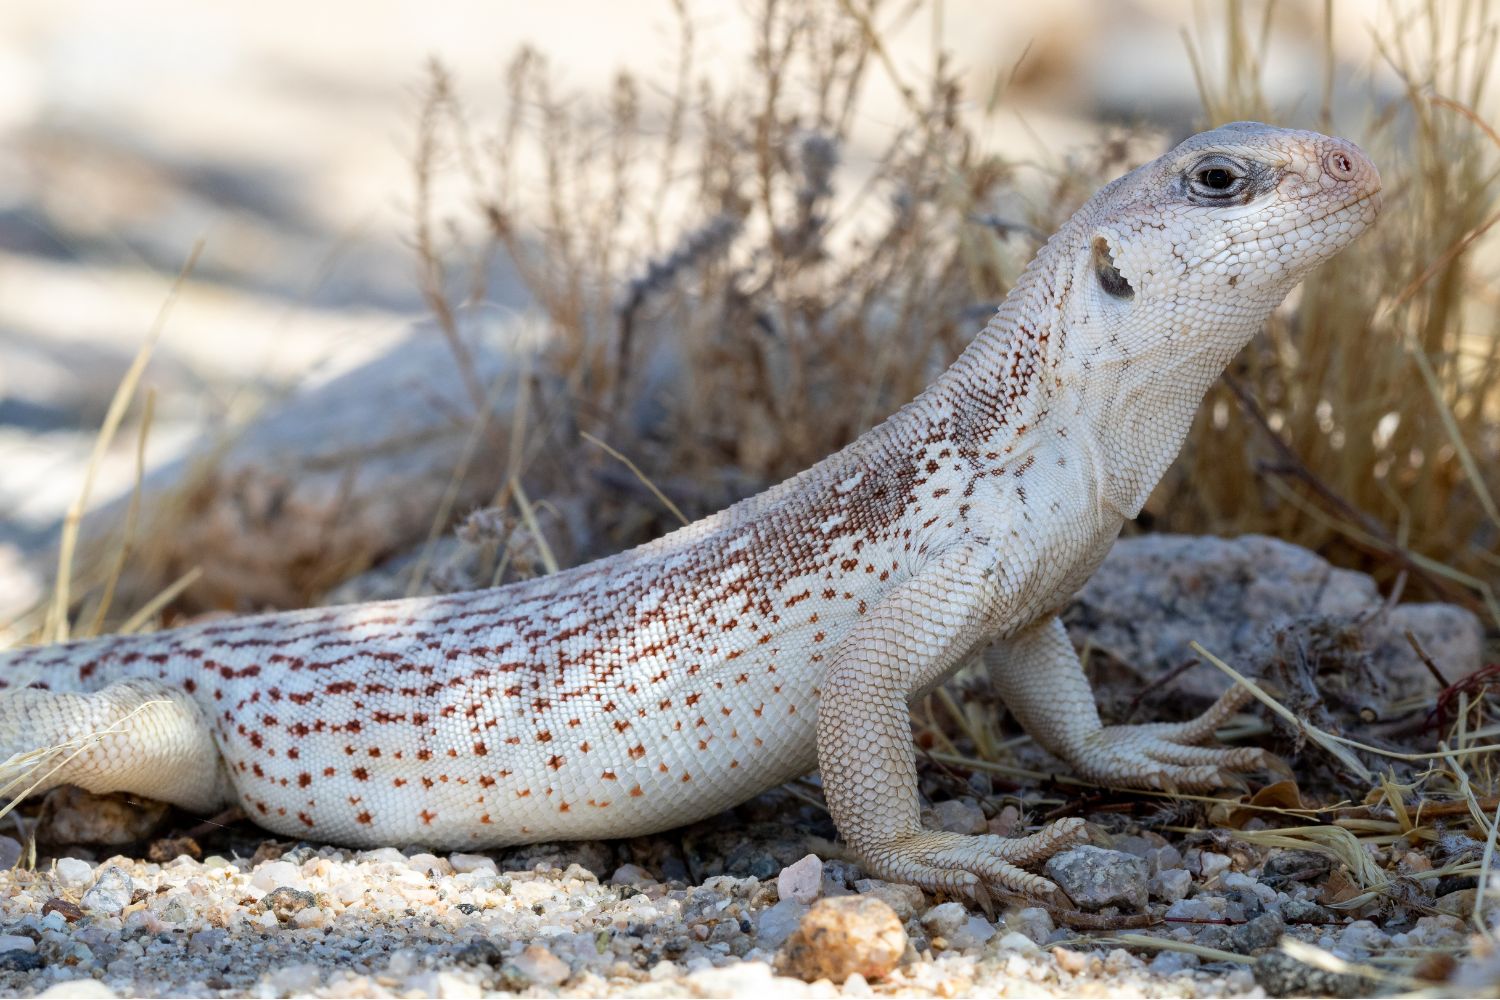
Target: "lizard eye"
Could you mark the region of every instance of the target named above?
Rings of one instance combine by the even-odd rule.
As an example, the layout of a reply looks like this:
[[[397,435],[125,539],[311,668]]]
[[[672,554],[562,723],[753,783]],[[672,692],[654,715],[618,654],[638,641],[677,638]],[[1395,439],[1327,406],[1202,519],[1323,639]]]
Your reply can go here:
[[[1113,297],[1127,300],[1134,298],[1135,292],[1132,286],[1115,265],[1108,243],[1103,237],[1096,237],[1092,245],[1093,269],[1097,280],[1104,291]]]
[[[1249,185],[1248,171],[1235,161],[1225,156],[1215,155],[1200,160],[1190,171],[1187,178],[1189,192],[1196,197],[1213,201],[1232,199],[1244,194]]]

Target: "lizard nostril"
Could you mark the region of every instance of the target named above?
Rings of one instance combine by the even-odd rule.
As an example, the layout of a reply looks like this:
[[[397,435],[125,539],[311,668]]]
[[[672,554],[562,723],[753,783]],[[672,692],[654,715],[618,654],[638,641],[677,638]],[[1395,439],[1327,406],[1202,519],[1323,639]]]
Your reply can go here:
[[[1355,170],[1353,161],[1349,155],[1340,151],[1332,151],[1324,157],[1324,165],[1329,174],[1339,180],[1349,180],[1354,176]]]

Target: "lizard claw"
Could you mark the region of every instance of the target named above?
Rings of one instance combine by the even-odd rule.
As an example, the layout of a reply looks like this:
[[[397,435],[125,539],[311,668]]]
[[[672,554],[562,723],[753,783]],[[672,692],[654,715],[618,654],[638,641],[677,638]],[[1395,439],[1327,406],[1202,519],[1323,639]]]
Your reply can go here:
[[[1047,878],[1024,870],[1021,866],[1035,864],[1085,839],[1085,824],[1081,818],[1071,817],[1053,822],[1034,835],[1012,838],[989,835],[970,835],[924,830],[887,845],[862,851],[872,872],[880,877],[912,883],[930,891],[940,891],[969,898],[984,908],[993,906],[990,889],[1034,897],[1065,906],[1072,905],[1060,888]]]
[[[1239,709],[1249,699],[1249,692],[1237,686],[1218,699],[1213,706],[1196,718],[1185,722],[1105,727],[1091,734],[1069,760],[1082,775],[1100,782],[1128,787],[1156,789],[1171,793],[1204,791],[1224,787],[1248,789],[1238,773],[1270,767],[1271,756],[1257,747],[1226,748],[1197,745],[1210,740],[1216,729]]]

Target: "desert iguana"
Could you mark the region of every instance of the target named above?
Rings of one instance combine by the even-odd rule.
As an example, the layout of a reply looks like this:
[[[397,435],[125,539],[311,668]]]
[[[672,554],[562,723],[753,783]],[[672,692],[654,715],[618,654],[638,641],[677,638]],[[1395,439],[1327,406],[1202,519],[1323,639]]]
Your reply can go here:
[[[692,822],[818,767],[836,827],[875,875],[978,896],[990,888],[1049,893],[1054,885],[1022,869],[1076,840],[1082,821],[1069,818],[1017,839],[928,831],[921,826],[908,705],[981,654],[1007,706],[1034,739],[1081,775],[1115,785],[1204,789],[1263,762],[1260,750],[1199,747],[1242,702],[1231,692],[1195,722],[1104,727],[1057,612],[1098,564],[1177,453],[1205,391],[1305,272],[1347,247],[1378,215],[1379,174],[1354,144],[1314,133],[1240,122],[1200,134],[1103,188],[1045,244],[982,334],[922,395],[844,449],[783,484],[636,549],[575,569],[490,590],[214,621],[153,634],[18,650],[0,659],[0,752],[40,790],[66,781],[96,792],[127,791],[201,811],[237,801],[256,822],[278,833],[357,846],[416,843],[449,848],[637,835]]]

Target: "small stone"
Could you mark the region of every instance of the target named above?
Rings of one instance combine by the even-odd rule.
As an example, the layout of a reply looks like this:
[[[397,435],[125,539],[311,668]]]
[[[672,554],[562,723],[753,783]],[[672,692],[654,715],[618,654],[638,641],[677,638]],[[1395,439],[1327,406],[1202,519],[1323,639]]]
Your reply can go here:
[[[1371,983],[1358,976],[1331,972],[1306,964],[1279,950],[1272,950],[1258,957],[1253,968],[1255,981],[1272,997],[1298,997],[1315,996],[1348,997],[1369,995]]]
[[[1062,888],[1081,910],[1096,911],[1111,905],[1125,905],[1137,910],[1143,910],[1147,902],[1147,866],[1144,860],[1122,852],[1082,845],[1055,855],[1046,862],[1044,873]]]
[[[0,952],[5,952],[18,950],[25,951],[35,951],[36,943],[32,938],[22,935],[0,934]]]
[[[691,995],[706,997],[732,997],[755,998],[775,995],[773,991],[774,972],[769,964],[763,961],[746,961],[720,967],[697,970],[687,977],[686,983]]]
[[[1167,950],[1162,950],[1148,963],[1148,970],[1155,975],[1168,976],[1189,970],[1198,966],[1199,960],[1197,956],[1189,953]]]
[[[1061,970],[1072,975],[1080,975],[1088,969],[1089,963],[1089,956],[1084,953],[1060,946],[1052,948],[1052,955]]]
[[[757,918],[756,933],[758,944],[766,950],[779,948],[797,929],[808,912],[808,906],[789,899],[783,899],[774,905],[760,912]]]
[[[456,853],[448,856],[448,863],[456,874],[467,874],[478,873],[492,875],[498,874],[498,867],[493,859],[483,855]]]
[[[1389,943],[1389,937],[1372,922],[1368,920],[1357,920],[1347,925],[1340,931],[1338,939],[1338,948],[1343,950],[1373,953],[1383,950]]]
[[[153,862],[163,864],[168,863],[181,857],[187,857],[197,861],[202,858],[202,848],[193,837],[164,838],[153,841],[148,849],[148,858]]]
[[[935,803],[930,810],[924,810],[924,825],[944,831],[965,834],[984,834],[988,832],[988,824],[982,809],[977,802],[971,799],[953,799]]]
[[[1227,917],[1228,901],[1220,897],[1198,896],[1190,899],[1181,899],[1171,904],[1164,914],[1164,919],[1168,921],[1199,922],[1224,921]]]
[[[1023,934],[1038,945],[1047,941],[1056,929],[1050,914],[1044,907],[1026,907],[1011,912],[1005,917],[1004,925],[1007,931]]]
[[[23,850],[21,844],[16,840],[8,836],[0,835],[0,870],[9,870],[18,864],[22,856]]]
[[[1021,816],[1020,810],[1015,805],[1005,805],[997,815],[987,822],[987,832],[992,835],[1004,837],[1010,836],[1020,822]]]
[[[969,915],[967,908],[961,903],[950,901],[935,906],[926,911],[921,918],[921,923],[930,936],[949,937],[967,922]]]
[[[91,978],[60,981],[37,995],[38,1000],[112,1000],[118,996],[112,989],[103,983]]]
[[[288,861],[274,860],[262,863],[256,867],[250,881],[251,886],[264,892],[269,892],[280,887],[303,888],[305,883],[299,866]]]
[[[907,936],[900,920],[890,906],[875,898],[858,895],[819,900],[809,911],[778,953],[777,968],[782,973],[796,976],[809,983],[825,978],[837,984],[857,972],[868,981],[881,979],[895,969],[907,947]]]
[[[798,861],[782,869],[777,878],[777,886],[779,898],[809,905],[821,896],[823,875],[823,862],[815,855],[809,854]]]
[[[45,964],[41,956],[35,953],[35,946],[33,942],[32,949],[16,949],[0,951],[0,971],[25,972],[32,972],[43,968]]]
[[[1150,895],[1157,899],[1170,903],[1183,899],[1191,889],[1192,877],[1188,871],[1179,868],[1163,870],[1151,878],[1149,884]]]
[[[134,889],[132,879],[119,866],[109,866],[98,876],[93,885],[82,897],[80,904],[84,911],[97,915],[117,915],[129,905]]]
[[[1466,918],[1472,915],[1477,894],[1477,889],[1471,888],[1456,891],[1440,897],[1435,902],[1435,907],[1439,912],[1462,918]]]
[[[1169,844],[1149,850],[1145,856],[1150,874],[1154,876],[1166,870],[1182,869],[1184,863],[1182,854],[1176,847]]]
[[[1226,871],[1231,867],[1232,859],[1226,855],[1214,852],[1204,851],[1200,857],[1201,874],[1205,882]]]
[[[992,950],[996,952],[1031,954],[1039,952],[1039,945],[1025,934],[1013,931],[1009,931],[999,936],[992,945]]]
[[[1242,955],[1253,955],[1277,946],[1285,932],[1285,925],[1281,918],[1273,914],[1263,914],[1244,923],[1235,925],[1212,925],[1203,930],[1218,932],[1223,936],[1212,935],[1201,938],[1200,943]],[[1210,941],[1210,936],[1218,939]]]
[[[1269,885],[1275,886],[1294,881],[1319,882],[1328,876],[1332,866],[1331,859],[1325,855],[1314,851],[1282,850],[1271,855],[1266,861],[1262,869],[1262,880]]]
[[[526,980],[534,984],[547,987],[555,987],[561,985],[572,974],[569,966],[541,944],[531,944],[512,963],[514,969]]]
[[[905,883],[892,883],[877,879],[859,879],[854,884],[854,889],[858,893],[879,899],[891,906],[903,923],[915,917],[926,905],[926,895],[919,887]]]
[[[647,870],[637,865],[628,863],[619,866],[608,881],[613,885],[639,886],[656,882]]]
[[[293,920],[300,912],[317,904],[317,898],[312,892],[284,886],[275,889],[261,898],[259,905],[263,911],[274,914],[279,922],[286,923]]]
[[[59,882],[65,887],[74,888],[84,885],[93,877],[93,865],[80,859],[68,857],[57,859],[54,870]]]
[[[440,876],[448,874],[450,870],[448,862],[430,853],[420,852],[408,857],[407,862],[411,868],[428,876],[436,875]]]
[[[322,977],[319,967],[313,963],[301,963],[274,970],[267,977],[267,981],[276,995],[290,996],[310,994],[320,986]]]
[[[1281,904],[1282,919],[1287,923],[1316,924],[1330,924],[1338,922],[1338,917],[1331,911],[1310,900],[1286,899]]]

